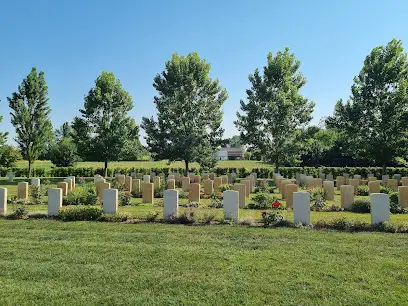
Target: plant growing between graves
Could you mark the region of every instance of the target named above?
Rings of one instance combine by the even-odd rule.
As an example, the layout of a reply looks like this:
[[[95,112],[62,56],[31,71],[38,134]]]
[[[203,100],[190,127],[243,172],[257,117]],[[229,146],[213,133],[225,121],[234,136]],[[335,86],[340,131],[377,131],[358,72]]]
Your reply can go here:
[[[234,185],[232,184],[222,184],[218,186],[218,190],[222,193],[225,191],[230,190],[234,190]]]
[[[131,205],[131,196],[128,192],[120,191],[118,195],[118,205],[121,206],[126,206]]]
[[[157,219],[159,215],[159,213],[155,211],[149,211],[147,214],[146,218],[147,222],[156,222]]]
[[[261,214],[261,222],[265,228],[270,227],[276,226],[276,225],[284,220],[284,218],[283,214],[279,211],[263,211]]]
[[[30,199],[31,203],[36,205],[40,205],[42,202],[43,191],[41,187],[42,186],[37,186],[31,185],[29,189]]]
[[[390,194],[394,192],[393,189],[389,188],[391,187],[385,186],[381,186],[380,189],[380,193]]]
[[[97,205],[98,201],[98,198],[96,194],[96,190],[95,187],[90,184],[89,184],[82,186],[78,186],[75,188],[70,192],[68,194],[63,200],[63,205]]]
[[[165,186],[166,185],[162,184],[159,186],[155,185],[154,188],[154,197],[157,198],[163,198],[164,194]]]
[[[257,193],[252,199],[253,202],[248,204],[248,208],[251,209],[266,209],[272,206],[275,201],[276,203],[276,198],[272,196],[268,193]]]
[[[399,204],[399,197],[398,192],[393,192],[389,195],[390,203],[390,212],[394,214],[401,214],[408,213],[408,211]]]
[[[102,216],[103,214],[103,210],[101,207],[87,206],[76,206],[71,207],[62,207],[59,211],[57,218],[63,221],[95,221],[99,220]]]
[[[355,202],[351,205],[350,209],[352,212],[361,213],[370,213],[371,209],[370,208],[370,200],[366,199],[358,199],[354,201]]]
[[[13,212],[12,213],[5,216],[7,219],[11,219],[15,220],[20,219],[27,219],[28,217],[28,210],[24,205],[20,205],[13,208]]]
[[[358,195],[363,196],[369,196],[369,190],[368,186],[362,185],[357,188]]]

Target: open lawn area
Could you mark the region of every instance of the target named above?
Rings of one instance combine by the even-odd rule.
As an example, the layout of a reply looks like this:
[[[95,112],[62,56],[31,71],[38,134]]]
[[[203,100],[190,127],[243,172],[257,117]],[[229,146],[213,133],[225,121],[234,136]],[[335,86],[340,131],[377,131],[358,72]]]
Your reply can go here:
[[[408,250],[408,236],[400,234],[370,233],[350,233],[284,228],[271,229],[222,226],[191,226],[156,224],[124,224],[81,222],[66,223],[57,221],[37,220],[18,221],[0,220],[1,257],[0,264],[0,279],[2,286],[0,297],[0,305],[163,305],[269,305],[284,304],[307,305],[371,305],[375,304],[404,305],[408,299],[408,267],[405,262]]]
[[[177,161],[169,164],[167,160],[162,161],[133,161],[111,162],[108,163],[108,168],[129,168],[133,167],[142,168],[185,168],[184,162],[180,161]],[[229,160],[225,161],[219,161],[217,166],[221,168],[262,168],[273,168],[273,165],[265,163],[259,161],[247,160]],[[83,167],[104,168],[104,163],[102,162],[80,162],[76,164],[76,167]],[[37,161],[33,164],[33,168],[49,168],[55,166],[49,161]],[[28,166],[27,161],[18,161],[15,166],[21,168],[25,168]],[[192,163],[188,166],[191,168],[195,167],[197,168],[200,166],[196,163]]]

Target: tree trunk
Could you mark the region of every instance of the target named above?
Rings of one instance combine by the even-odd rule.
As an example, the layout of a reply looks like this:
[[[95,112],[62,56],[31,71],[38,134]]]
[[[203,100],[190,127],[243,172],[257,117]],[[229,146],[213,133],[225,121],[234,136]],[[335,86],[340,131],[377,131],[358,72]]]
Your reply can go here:
[[[185,160],[185,176],[188,176],[189,168],[189,161],[187,160]]]
[[[384,164],[382,166],[382,174],[385,175],[387,174],[387,166],[388,165]]]
[[[104,166],[104,176],[106,179],[107,175],[108,161],[106,160],[105,159]]]
[[[28,160],[28,169],[27,178],[30,178],[31,174],[31,169],[32,165],[31,160]]]

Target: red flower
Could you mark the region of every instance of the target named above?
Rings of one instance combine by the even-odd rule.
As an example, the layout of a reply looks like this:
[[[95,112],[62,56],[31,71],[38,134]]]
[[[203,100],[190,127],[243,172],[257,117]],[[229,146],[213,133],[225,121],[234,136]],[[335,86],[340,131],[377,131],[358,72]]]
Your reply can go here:
[[[281,206],[281,203],[278,201],[276,201],[272,203],[272,208],[277,208]]]

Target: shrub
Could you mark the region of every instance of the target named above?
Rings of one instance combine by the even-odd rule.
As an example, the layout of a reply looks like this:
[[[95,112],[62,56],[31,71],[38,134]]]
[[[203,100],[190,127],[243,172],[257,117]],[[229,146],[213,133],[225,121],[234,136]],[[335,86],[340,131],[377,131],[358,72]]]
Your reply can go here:
[[[178,223],[183,224],[192,224],[196,222],[196,213],[194,209],[187,209],[180,215],[179,215],[178,219]]]
[[[234,186],[231,184],[220,184],[218,188],[219,192],[221,192],[221,193],[228,190],[234,190]]]
[[[262,217],[261,222],[262,222],[264,227],[270,227],[275,226],[278,222],[283,220],[283,215],[278,211],[274,211],[268,212],[264,211],[261,215]]]
[[[356,199],[352,205],[351,204],[350,210],[357,213],[370,213],[370,201],[366,199]]]
[[[310,199],[311,201],[320,200],[326,200],[326,193],[324,189],[320,187],[316,187],[309,190],[308,190],[310,193]]]
[[[154,197],[157,198],[163,198],[164,194],[165,187],[164,184],[159,185],[161,186],[156,186],[155,184],[154,189]]]
[[[189,197],[189,196],[188,192],[182,191],[179,193],[179,198],[182,199],[188,199]]]
[[[386,186],[381,186],[380,189],[380,193],[390,194],[394,192],[390,187]]]
[[[255,195],[252,200],[253,202],[248,205],[248,208],[253,209],[266,209],[270,207],[274,201],[274,199],[270,194],[266,193],[259,193]]]
[[[339,206],[338,206],[334,204],[332,204],[332,205],[324,207],[323,210],[323,211],[334,212],[339,212],[345,210]]]
[[[369,196],[369,190],[368,186],[362,185],[363,186],[359,186],[357,190],[358,194],[361,196]]]
[[[389,194],[389,199],[391,203],[397,203],[398,205],[399,201],[399,196],[398,192],[393,192]]]
[[[390,203],[390,212],[394,214],[403,214],[408,212],[408,211],[399,204],[399,199],[398,192],[393,192],[389,195]]]
[[[146,217],[147,222],[154,222],[156,221],[159,214],[158,212],[154,211],[149,211]]]
[[[312,202],[311,203],[311,210],[314,211],[323,211],[326,205],[325,200],[321,198],[317,198]]]
[[[118,205],[121,206],[126,206],[131,205],[131,197],[129,193],[122,191],[120,191],[118,197]]]
[[[135,198],[140,198],[142,197],[142,193],[141,189],[140,191],[138,191],[135,190],[131,192],[131,195]]]
[[[99,220],[102,216],[103,212],[102,208],[98,207],[84,206],[75,206],[73,207],[63,207],[59,210],[58,217],[60,219],[63,221],[95,221]]]
[[[42,203],[42,199],[43,193],[41,187],[42,186],[37,186],[31,185],[29,189],[31,203],[34,204],[38,205]]]
[[[13,208],[13,213],[6,215],[6,218],[9,219],[15,219],[13,220],[20,219],[27,219],[28,217],[28,209],[24,206],[18,206]]]
[[[215,218],[215,214],[213,213],[204,213],[202,220],[202,222],[206,224],[210,224],[214,219]]]
[[[74,189],[64,198],[63,203],[65,205],[97,205],[98,199],[95,188],[91,185],[86,185],[82,186],[79,186]]]

